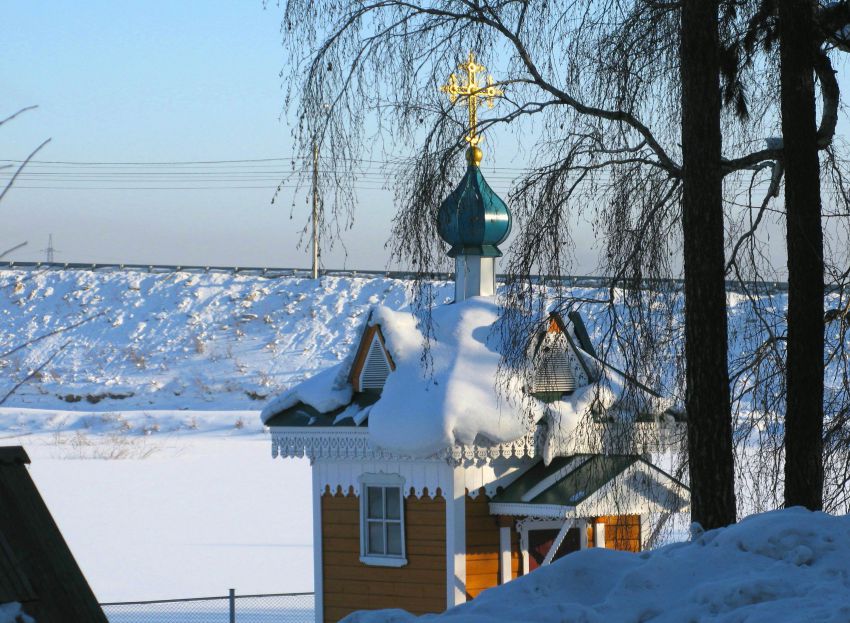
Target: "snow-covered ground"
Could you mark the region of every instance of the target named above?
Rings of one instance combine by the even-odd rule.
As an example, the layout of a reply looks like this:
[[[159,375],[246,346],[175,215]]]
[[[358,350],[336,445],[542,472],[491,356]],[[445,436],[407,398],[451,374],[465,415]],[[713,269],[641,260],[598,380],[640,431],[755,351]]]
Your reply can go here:
[[[409,285],[400,280],[359,278],[277,279],[227,274],[0,270],[0,399],[0,445],[23,445],[32,459],[31,473],[100,601],[140,600],[225,594],[231,586],[241,593],[312,591],[312,514],[309,465],[304,461],[271,459],[269,440],[260,423],[259,411],[273,394],[347,356],[369,309],[377,302],[400,308],[410,300]]]
[[[312,528],[309,466],[306,461],[271,459],[269,436],[260,429],[256,412],[107,413],[77,414],[30,410],[22,417],[57,423],[55,432],[38,431],[22,435],[0,434],[0,445],[23,445],[31,458],[31,474],[99,600],[120,601],[222,595],[231,587],[243,594],[312,591]],[[148,434],[131,432],[159,424],[159,431]],[[0,410],[0,420],[12,416],[14,409]],[[247,423],[240,429],[234,425],[241,417]]]
[[[0,270],[0,445],[23,444],[32,459],[31,473],[100,601],[121,601],[224,594],[231,586],[241,593],[294,592],[312,589],[310,474],[306,461],[271,460],[269,438],[260,425],[259,412],[271,396],[347,357],[372,305],[402,310],[411,301],[410,283],[391,279],[351,278],[296,279],[225,274]],[[850,569],[833,566],[837,554],[813,538],[786,542],[801,555],[802,564],[727,545],[732,537],[643,557],[599,551],[567,557],[566,562],[502,589],[515,604],[540,603],[553,586],[569,586],[563,601],[546,602],[558,620],[637,620],[666,598],[681,606],[676,615],[658,620],[850,620],[850,609],[841,618],[776,618],[766,606],[743,612],[747,599],[795,608],[806,603],[801,589],[761,572],[772,566],[798,570],[788,577],[809,587],[806,571],[825,569],[833,588],[848,581]],[[502,605],[495,590],[453,616],[465,617],[505,608],[500,620],[530,620],[534,617]],[[746,328],[741,304],[730,294],[730,326],[734,350]],[[817,516],[809,522],[818,530],[843,531],[834,543],[848,553],[847,522],[828,526]],[[724,575],[723,556],[743,564],[741,574],[713,580],[711,570]],[[610,614],[634,597],[637,605],[621,617]],[[602,332],[589,313],[588,324],[592,340]],[[688,599],[705,608],[689,619]],[[710,552],[705,570],[697,563],[699,551]],[[438,284],[443,300],[451,295],[450,284]],[[577,290],[575,295],[590,298],[603,291]],[[749,522],[753,534],[771,527]],[[595,593],[586,588],[591,580],[601,586]],[[579,561],[590,561],[586,573],[578,569]],[[813,551],[809,563],[799,546]],[[776,307],[784,306],[784,295],[777,295]],[[689,588],[699,580],[705,588]]]
[[[96,272],[81,270],[2,270],[0,278],[0,398],[22,381],[26,381],[3,404],[7,406],[102,411],[140,409],[260,410],[267,398],[347,356],[369,309],[378,302],[398,309],[410,302],[409,282],[391,279],[324,277],[320,282],[298,278],[268,278],[219,272],[189,273]]]
[[[573,553],[550,565],[502,586],[485,591],[474,600],[437,616],[421,617],[435,623],[513,623],[517,621],[557,621],[581,623],[675,623],[692,622],[741,623],[846,623],[850,618],[850,517],[834,517],[797,508],[750,517],[733,527],[707,532],[687,543],[673,544],[642,555],[595,548]],[[416,618],[398,610],[351,615],[345,623],[405,623]]]

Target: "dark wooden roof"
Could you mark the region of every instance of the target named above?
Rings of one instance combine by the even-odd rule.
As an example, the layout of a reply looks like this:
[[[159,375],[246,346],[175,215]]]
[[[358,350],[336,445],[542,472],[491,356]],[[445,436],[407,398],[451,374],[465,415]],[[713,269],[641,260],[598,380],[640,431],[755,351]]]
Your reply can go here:
[[[95,597],[30,476],[27,466],[30,461],[23,447],[10,447],[0,447],[0,556],[0,603],[15,601],[22,603],[25,611],[39,623],[108,623]]]

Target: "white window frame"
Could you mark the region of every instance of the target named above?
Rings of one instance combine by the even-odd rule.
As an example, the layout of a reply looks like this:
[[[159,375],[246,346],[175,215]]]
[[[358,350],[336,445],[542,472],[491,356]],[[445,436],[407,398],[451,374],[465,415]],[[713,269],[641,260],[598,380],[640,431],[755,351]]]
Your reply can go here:
[[[404,478],[398,474],[382,474],[364,474],[360,476],[360,561],[365,564],[373,566],[398,567],[405,566],[407,562],[404,499]],[[400,509],[399,520],[401,535],[401,555],[390,554],[381,555],[368,552],[368,487],[395,488],[399,490]]]

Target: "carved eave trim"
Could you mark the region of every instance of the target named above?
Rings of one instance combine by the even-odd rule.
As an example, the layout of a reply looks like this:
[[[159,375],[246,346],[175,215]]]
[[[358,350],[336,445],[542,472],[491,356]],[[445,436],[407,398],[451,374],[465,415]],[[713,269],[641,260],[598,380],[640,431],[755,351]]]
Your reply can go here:
[[[543,447],[545,436],[545,429],[541,427],[523,437],[512,442],[492,445],[457,445],[427,457],[414,457],[401,455],[373,445],[369,439],[368,428],[290,427],[271,428],[273,458],[307,458],[312,462],[318,459],[386,460],[401,461],[408,460],[441,459],[452,465],[478,465],[502,458],[533,458],[539,455]]]
[[[536,519],[563,519],[572,516],[576,514],[576,508],[571,506],[515,503],[500,503],[489,502],[489,511],[491,515],[503,516],[526,517]]]

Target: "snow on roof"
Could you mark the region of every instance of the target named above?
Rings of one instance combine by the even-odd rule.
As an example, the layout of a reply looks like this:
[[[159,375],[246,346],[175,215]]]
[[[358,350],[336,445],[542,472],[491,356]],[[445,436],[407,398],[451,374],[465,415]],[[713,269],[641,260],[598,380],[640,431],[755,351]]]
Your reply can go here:
[[[567,340],[593,379],[570,394],[548,403],[532,398],[525,388],[526,380],[520,372],[505,380],[497,390],[496,382],[504,351],[499,330],[494,327],[502,311],[491,297],[474,297],[461,302],[435,307],[432,311],[432,338],[425,358],[425,334],[417,316],[409,311],[398,311],[382,306],[373,309],[368,322],[379,327],[396,368],[388,376],[379,399],[368,410],[356,405],[336,415],[335,424],[351,416],[359,426],[367,417],[370,440],[378,447],[408,456],[429,456],[451,446],[511,442],[526,435],[533,425],[545,417],[549,423],[543,458],[548,462],[561,450],[595,405],[607,410],[622,400],[627,385],[633,384],[632,380]],[[301,402],[324,414],[351,404],[353,390],[348,378],[353,358],[353,351],[346,361],[316,375],[296,386],[268,404],[262,412],[263,422]],[[646,393],[639,385],[636,393]]]
[[[436,623],[441,619],[455,623],[510,623],[520,621],[651,621],[660,623],[690,621],[768,621],[776,623],[807,621],[850,621],[850,594],[846,585],[850,572],[850,518],[793,508],[748,517],[736,525],[695,535],[691,542],[668,545],[657,550],[639,553],[592,548],[577,552],[502,585],[487,590],[473,600],[436,615],[427,615],[421,619]],[[357,612],[343,620],[347,623],[408,623],[420,619],[399,609]]]
[[[520,406],[525,397],[520,377],[509,379],[505,391],[497,392],[495,385],[503,350],[499,333],[493,328],[500,315],[500,308],[490,297],[474,297],[461,302],[434,308],[432,314],[434,336],[430,344],[430,366],[422,365],[424,335],[413,314],[379,307],[373,315],[372,322],[380,325],[396,368],[388,377],[380,399],[372,408],[369,418],[369,436],[377,446],[413,456],[425,456],[457,444],[472,444],[479,436],[495,443],[514,441],[526,434],[530,423]],[[544,415],[542,406],[534,404],[538,409],[530,414],[535,421]]]
[[[268,403],[261,412],[261,419],[265,424],[272,416],[301,402],[310,406],[323,413],[331,411],[349,404],[352,398],[352,388],[347,382],[347,363],[343,362],[324,370],[296,385]]]

